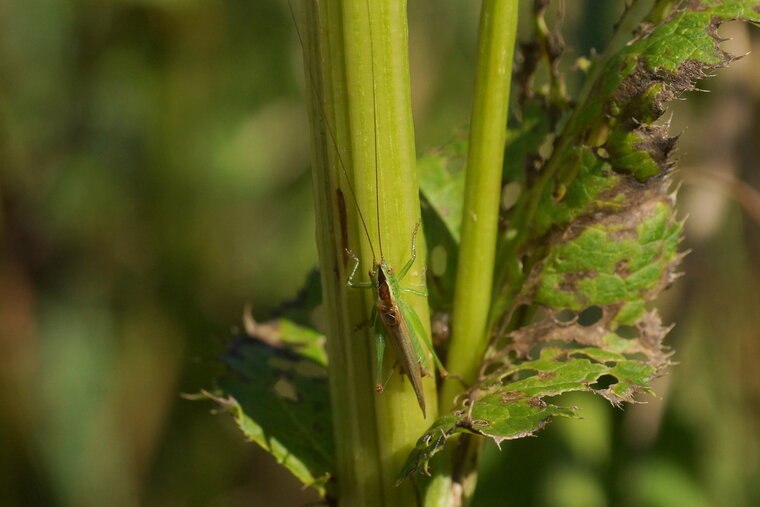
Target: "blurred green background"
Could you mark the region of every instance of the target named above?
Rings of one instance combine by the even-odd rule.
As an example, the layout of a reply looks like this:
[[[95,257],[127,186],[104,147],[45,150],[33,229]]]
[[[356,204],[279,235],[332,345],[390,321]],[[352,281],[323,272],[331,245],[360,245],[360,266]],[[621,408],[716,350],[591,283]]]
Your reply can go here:
[[[307,129],[300,50],[286,0],[0,0],[0,505],[301,505],[316,498],[242,437],[228,417],[209,415],[210,405],[182,400],[179,395],[208,387],[222,367],[216,359],[247,302],[262,320],[283,300],[293,297],[316,261]],[[689,215],[685,275],[662,299],[665,320],[679,324],[669,337],[680,363],[656,385],[660,398],[620,411],[595,398],[580,397],[584,421],[556,421],[538,437],[486,448],[477,505],[591,506],[596,505],[760,505],[760,224],[760,198],[747,184],[760,189],[760,36],[737,22],[721,29],[735,54],[756,51],[700,86],[714,91],[674,104],[673,131],[681,134],[681,214]],[[418,0],[409,4],[413,95],[419,152],[443,143],[468,123],[478,2]],[[570,46],[567,62],[606,44],[624,2],[571,1],[564,3],[563,33]]]

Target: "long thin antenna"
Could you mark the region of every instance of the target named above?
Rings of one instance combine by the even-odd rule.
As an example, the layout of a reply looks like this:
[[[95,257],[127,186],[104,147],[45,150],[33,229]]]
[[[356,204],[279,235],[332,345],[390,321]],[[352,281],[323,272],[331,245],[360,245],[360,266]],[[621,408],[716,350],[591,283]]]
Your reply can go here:
[[[376,85],[374,63],[374,49],[372,29],[372,23],[370,13],[370,7],[369,0],[366,0],[368,25],[369,29],[371,64],[371,72],[373,92],[373,124],[374,144],[375,166],[375,189],[376,211],[376,220],[379,248],[381,260],[384,259],[382,244],[382,239],[380,231],[380,207],[379,203],[380,199],[379,192],[379,154],[377,138],[378,123],[377,120]]]
[[[365,219],[358,202],[355,191],[339,149],[336,137],[330,125],[327,115],[316,88],[319,83],[311,67],[307,62],[307,66],[309,73],[309,78],[312,83],[309,87],[314,94],[314,98],[319,107],[319,111],[329,135],[334,145],[341,169],[345,177],[352,199],[356,206],[362,226],[368,241],[373,257],[373,265],[377,259]],[[289,0],[288,5],[290,12],[302,50],[305,59],[306,57],[306,50],[291,1]],[[380,252],[382,258],[382,248],[380,244]],[[376,170],[376,185],[377,183],[377,168]]]

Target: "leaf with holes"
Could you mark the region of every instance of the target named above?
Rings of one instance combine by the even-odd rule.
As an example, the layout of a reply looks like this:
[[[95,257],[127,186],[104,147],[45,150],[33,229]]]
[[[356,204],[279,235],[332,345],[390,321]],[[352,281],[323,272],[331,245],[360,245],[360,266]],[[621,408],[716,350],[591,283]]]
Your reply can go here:
[[[285,319],[261,324],[248,320],[248,333],[237,336],[228,349],[224,359],[230,370],[218,383],[218,392],[205,394],[207,398],[213,399],[227,412],[231,414],[246,437],[270,453],[307,486],[314,487],[323,497],[331,491],[334,472],[333,439],[327,379],[327,365],[323,335]]]
[[[418,470],[427,473],[427,464],[431,457],[440,451],[448,438],[458,433],[467,432],[491,438],[499,445],[502,441],[528,436],[540,429],[554,416],[575,417],[575,408],[558,406],[542,399],[574,391],[596,391],[612,401],[631,401],[636,390],[646,390],[647,383],[654,373],[654,368],[612,352],[592,347],[573,349],[548,347],[541,349],[539,359],[515,362],[492,360],[487,367],[492,368],[479,384],[468,392],[468,402],[461,408],[438,419],[418,442],[401,475],[401,480]],[[595,385],[604,376],[612,376],[616,381],[608,387],[596,390]]]
[[[677,277],[676,268],[683,254],[676,251],[682,235],[682,224],[675,217],[675,198],[669,189],[675,139],[667,135],[667,126],[653,124],[664,112],[666,103],[695,88],[695,82],[733,59],[718,47],[717,27],[725,20],[742,19],[758,22],[760,9],[756,1],[692,1],[681,4],[657,26],[641,26],[631,43],[595,62],[588,92],[580,97],[575,110],[562,121],[551,121],[561,129],[546,136],[543,144],[553,148],[546,158],[535,158],[535,152],[513,153],[512,166],[527,168],[509,178],[524,187],[515,206],[504,215],[506,229],[499,241],[496,292],[492,310],[496,331],[475,384],[462,395],[457,409],[440,417],[418,442],[402,473],[402,479],[416,471],[427,472],[428,462],[453,434],[465,432],[488,437],[500,442],[533,434],[555,416],[572,417],[575,409],[554,404],[551,398],[572,390],[597,393],[616,405],[633,401],[637,392],[649,392],[648,384],[669,365],[671,353],[662,343],[668,329],[649,305]],[[522,98],[523,111],[550,98],[526,92]]]

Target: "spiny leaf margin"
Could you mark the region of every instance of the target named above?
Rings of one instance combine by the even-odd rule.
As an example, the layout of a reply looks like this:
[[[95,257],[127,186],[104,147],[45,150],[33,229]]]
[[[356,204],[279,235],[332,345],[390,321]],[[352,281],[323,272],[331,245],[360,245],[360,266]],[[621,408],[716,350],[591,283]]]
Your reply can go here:
[[[312,487],[323,497],[331,496],[334,485],[334,448],[327,375],[327,357],[324,347],[325,337],[316,331],[283,318],[259,324],[246,314],[246,332],[236,335],[223,357],[230,371],[218,380],[215,392],[202,391],[199,397],[215,401],[222,411],[231,415],[246,438],[272,455],[307,487]]]
[[[669,329],[662,326],[656,311],[646,311],[646,305],[673,282],[681,255],[677,251],[683,225],[674,219],[674,195],[669,195],[671,155],[677,138],[667,137],[667,126],[651,124],[664,113],[664,104],[695,88],[694,82],[735,59],[718,47],[717,27],[726,20],[741,19],[757,23],[760,12],[757,2],[689,1],[657,27],[643,26],[635,40],[607,62],[592,92],[562,133],[566,140],[543,167],[546,176],[526,192],[512,215],[517,228],[531,226],[530,234],[513,234],[514,244],[504,251],[524,254],[528,276],[520,275],[520,287],[503,322],[508,323],[517,308],[523,305],[541,308],[546,317],[512,332],[489,349],[478,383],[463,394],[459,408],[439,418],[418,441],[401,473],[399,482],[418,470],[426,474],[429,461],[453,434],[467,432],[492,438],[497,442],[532,435],[555,416],[573,417],[576,409],[558,406],[543,400],[570,391],[597,392],[615,405],[633,401],[637,391],[649,392],[648,383],[668,366],[671,354],[661,342]],[[559,319],[562,311],[578,312],[591,306],[601,311],[601,317],[590,325],[581,323],[576,312],[571,319]],[[607,388],[597,388],[593,384],[607,374],[616,380]],[[539,360],[530,360],[533,351],[539,350]]]

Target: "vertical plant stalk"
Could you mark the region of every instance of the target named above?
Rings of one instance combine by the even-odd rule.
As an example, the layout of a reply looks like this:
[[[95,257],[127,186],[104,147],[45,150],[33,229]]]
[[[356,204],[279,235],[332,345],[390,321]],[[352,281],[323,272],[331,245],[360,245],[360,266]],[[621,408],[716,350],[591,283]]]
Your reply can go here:
[[[342,17],[333,4],[327,5],[308,0],[301,1],[303,16],[304,59],[311,132],[313,178],[316,213],[316,232],[326,316],[328,320],[327,341],[331,403],[336,446],[337,495],[345,505],[358,504],[382,506],[382,494],[378,457],[379,451],[373,402],[365,393],[372,388],[371,349],[366,341],[353,339],[353,316],[362,311],[361,301],[352,296],[345,284],[349,266],[343,238],[352,222],[346,211],[346,196],[340,197],[342,166],[351,166],[350,143],[346,133],[350,131],[347,115],[346,87],[343,60]]]
[[[500,203],[502,172],[513,55],[517,28],[518,0],[484,0],[482,6],[478,47],[478,60],[470,131],[461,238],[452,323],[452,332],[447,365],[451,377],[444,384],[441,401],[444,410],[451,408],[455,397],[462,389],[462,381],[468,385],[474,381],[489,338],[488,328]]]
[[[346,73],[353,159],[353,173],[358,204],[368,225],[375,256],[383,255],[392,267],[399,269],[411,255],[411,236],[420,215],[410,91],[406,2],[395,0],[345,0],[343,4]],[[378,395],[370,390],[365,396],[374,397],[384,495],[386,505],[413,505],[415,500],[413,484],[405,484],[397,489],[394,484],[407,456],[428,424],[423,418],[410,382],[396,372],[386,384],[384,393]],[[426,251],[422,233],[417,238],[417,261],[403,282],[403,286],[424,291]],[[426,298],[412,296],[407,299],[425,326],[429,337],[429,312]],[[423,381],[425,397],[428,401],[428,418],[437,417],[435,382],[429,377]],[[361,239],[361,259],[364,273],[372,266],[373,257],[366,238],[358,234]],[[386,355],[383,372],[390,372],[395,359],[392,353]],[[359,338],[372,342],[374,330],[369,329]],[[375,304],[367,293],[368,306]]]
[[[341,505],[415,505],[417,494],[411,481],[395,488],[396,477],[420,434],[427,428],[410,383],[396,372],[386,384],[384,394],[374,392],[374,330],[371,325],[358,332],[357,325],[367,321],[374,302],[370,292],[345,287],[352,263],[345,251],[347,247],[361,258],[357,280],[367,280],[367,274],[381,254],[398,270],[411,255],[411,237],[420,215],[410,94],[406,2],[395,0],[346,0],[342,2],[303,1],[306,18],[306,71],[314,91],[310,93],[318,242],[325,303],[329,321],[328,342],[330,385],[337,450],[338,495]],[[403,281],[403,286],[424,291],[426,249],[422,233],[417,235],[417,261]],[[423,381],[429,419],[437,417],[436,395],[434,379],[427,377]],[[414,308],[429,333],[429,313],[426,298],[405,295],[407,302]],[[383,372],[389,372],[395,358],[388,352]],[[360,213],[368,226],[365,234]]]
[[[518,0],[483,0],[479,32],[477,70],[470,130],[460,246],[452,323],[452,332],[447,365],[450,376],[443,386],[440,403],[443,410],[452,409],[457,395],[463,390],[462,381],[467,385],[474,383],[490,335],[488,327],[498,228],[503,163],[513,56],[517,29]],[[466,505],[475,489],[477,462],[481,440],[472,438],[461,438],[446,449],[438,460],[429,491],[429,505]],[[443,497],[443,491],[448,493],[448,503],[435,503],[433,497]]]

